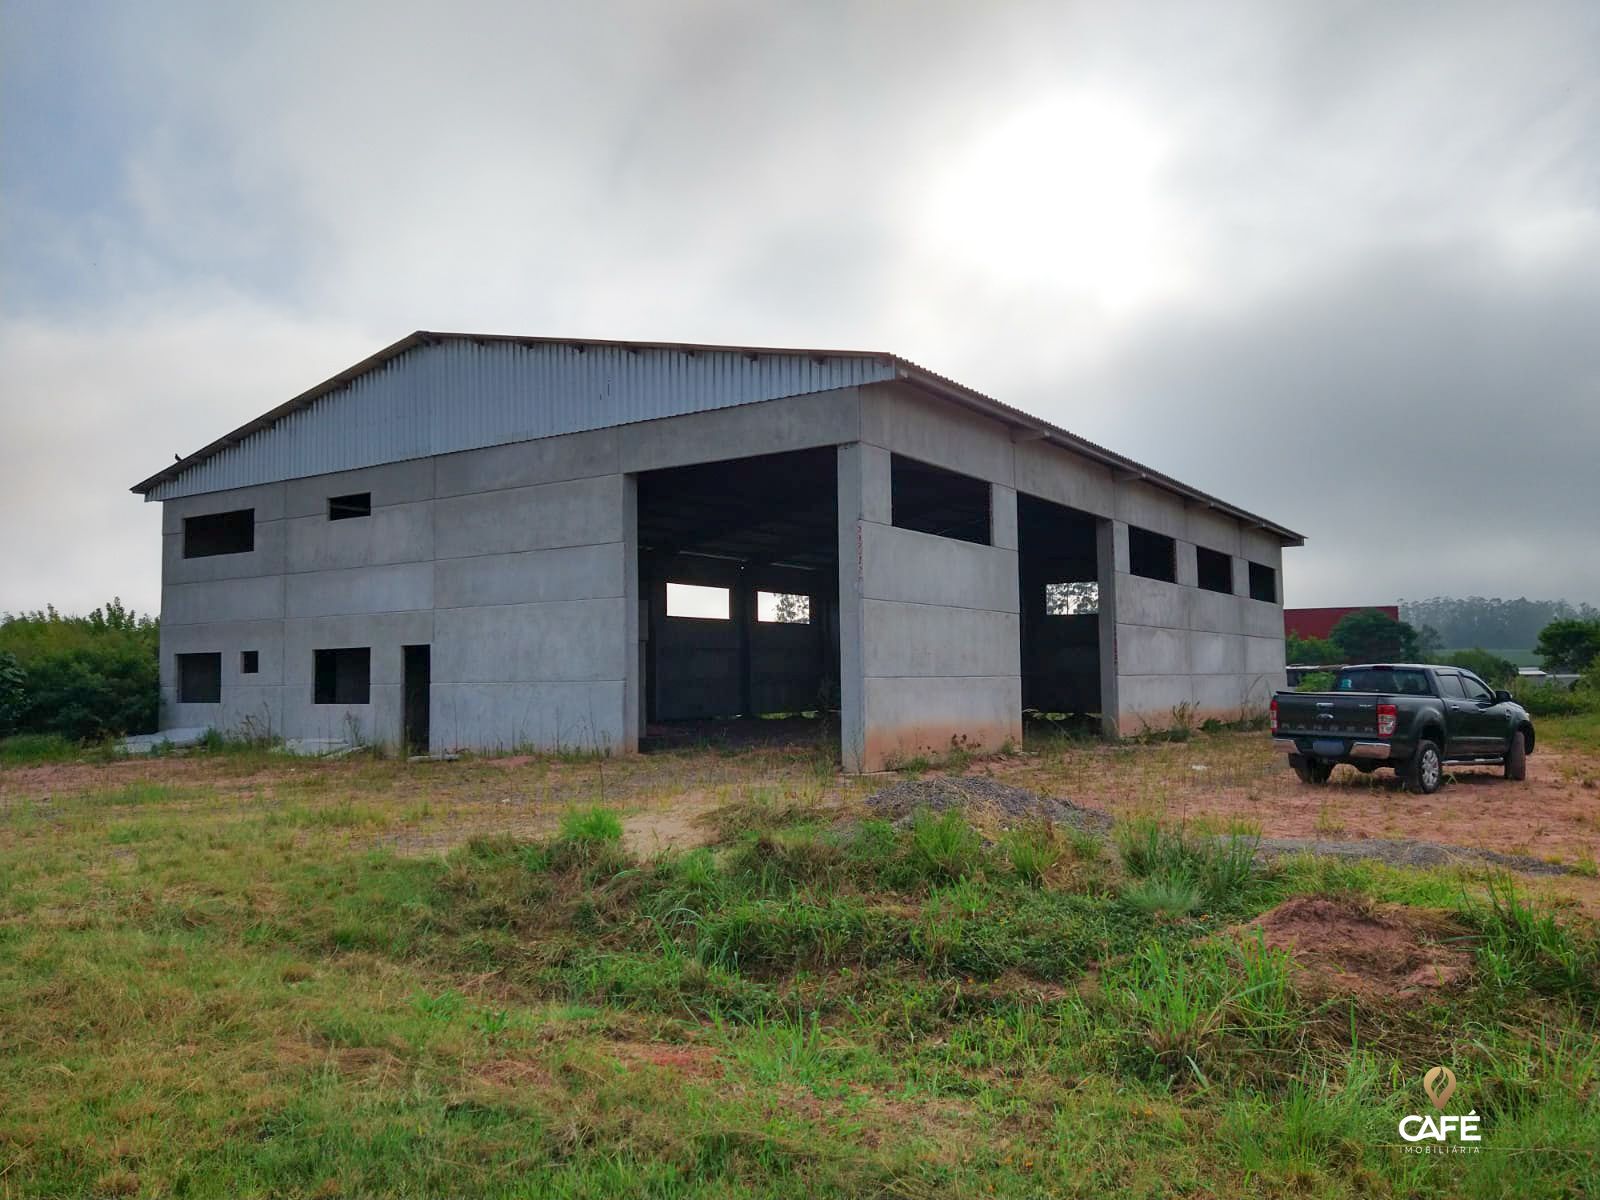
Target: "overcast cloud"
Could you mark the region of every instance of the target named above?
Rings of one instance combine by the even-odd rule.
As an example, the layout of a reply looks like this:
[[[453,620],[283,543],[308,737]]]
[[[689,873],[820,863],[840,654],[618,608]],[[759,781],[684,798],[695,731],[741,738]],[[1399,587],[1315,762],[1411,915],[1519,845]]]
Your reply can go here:
[[[159,514],[125,489],[163,465],[416,328],[891,350],[1307,534],[1284,568],[1290,605],[1378,602],[1443,593],[1600,599],[1600,4],[820,3],[106,4],[0,1],[0,608],[90,607],[116,592],[143,609],[159,602]]]

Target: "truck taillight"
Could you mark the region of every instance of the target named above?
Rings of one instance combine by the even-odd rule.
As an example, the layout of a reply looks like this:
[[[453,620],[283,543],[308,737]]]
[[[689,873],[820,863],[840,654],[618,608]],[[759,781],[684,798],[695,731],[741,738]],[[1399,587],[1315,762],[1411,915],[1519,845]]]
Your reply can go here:
[[[1275,698],[1271,701],[1270,710],[1270,730],[1275,733],[1278,729],[1278,704]]]
[[[1378,704],[1377,709],[1377,732],[1379,736],[1392,736],[1395,732],[1397,725],[1397,707],[1392,704]]]

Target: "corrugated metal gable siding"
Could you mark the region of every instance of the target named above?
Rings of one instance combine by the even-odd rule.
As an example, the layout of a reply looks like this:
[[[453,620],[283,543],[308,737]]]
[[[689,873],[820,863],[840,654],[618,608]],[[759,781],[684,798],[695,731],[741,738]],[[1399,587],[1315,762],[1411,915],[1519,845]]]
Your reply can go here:
[[[150,499],[162,500],[739,405],[892,379],[893,363],[872,358],[739,353],[553,344],[534,345],[449,339],[411,350],[223,450],[150,491]]]

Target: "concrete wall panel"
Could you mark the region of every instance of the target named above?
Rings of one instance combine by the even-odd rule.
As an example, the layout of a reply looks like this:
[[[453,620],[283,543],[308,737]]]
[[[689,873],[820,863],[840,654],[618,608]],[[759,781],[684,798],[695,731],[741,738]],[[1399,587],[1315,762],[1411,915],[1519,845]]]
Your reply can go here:
[[[606,753],[618,751],[623,743],[624,682],[618,680],[585,682],[434,684],[431,718],[434,746],[440,750],[470,748],[487,750],[564,749]]]
[[[955,744],[993,751],[1008,741],[1021,742],[1021,710],[1020,679],[1014,675],[995,678],[866,678],[865,699],[869,715],[864,759],[875,769],[921,755],[947,754]]]
[[[1189,672],[1189,632],[1185,630],[1123,624],[1119,623],[1117,629],[1118,667],[1123,676],[1184,674]]]
[[[1056,446],[1039,440],[1019,442],[1015,447],[1015,485],[1018,491],[1101,517],[1114,516],[1114,490],[1110,468],[1097,464]]]
[[[435,507],[435,547],[438,558],[523,552],[529,550],[622,541],[623,534],[623,484],[621,475],[609,475],[493,492],[471,494],[437,500]]]
[[[231,579],[166,586],[163,590],[162,622],[164,626],[227,621],[243,621],[281,618],[284,614],[284,580],[282,576],[265,576],[256,578]]]
[[[285,616],[289,618],[319,617],[355,613],[386,613],[433,609],[433,565],[431,561],[286,575]]]
[[[420,458],[356,470],[289,480],[285,485],[284,512],[288,518],[317,517],[327,520],[329,498],[357,493],[370,493],[374,509],[412,502],[431,500],[434,495],[434,459]]]
[[[618,429],[604,429],[442,455],[436,461],[436,491],[439,498],[475,493],[495,491],[618,473],[619,469]]]
[[[435,646],[432,665],[434,684],[451,683],[622,681],[625,677],[625,604],[621,596],[612,598],[440,610],[435,614]]]
[[[1183,587],[1177,584],[1119,573],[1116,580],[1116,618],[1119,623],[1177,629],[1189,628],[1189,606],[1196,589]]]
[[[1189,653],[1189,673],[1196,675],[1233,675],[1243,673],[1246,668],[1246,639],[1230,634],[1202,632],[1197,631],[1187,634]]]
[[[948,402],[938,400],[906,385],[884,384],[862,389],[861,440],[932,465],[1010,487],[1015,486],[1014,447],[1007,427]]]
[[[911,604],[868,599],[863,606],[863,642],[865,671],[868,677],[894,677],[898,676],[987,677],[1015,674],[1019,669],[1019,619],[1016,614],[925,604]]]
[[[303,572],[432,560],[434,555],[433,534],[433,505],[429,500],[375,508],[370,517],[331,521],[324,515],[295,517],[283,523],[287,530],[286,564],[289,572]]]
[[[1015,552],[864,521],[861,528],[860,549],[863,594],[865,598],[1013,612],[1018,611],[1018,579]]]
[[[845,388],[808,395],[635,424],[618,428],[621,470],[630,473],[854,442],[860,435],[860,400],[856,388]]]
[[[614,597],[623,595],[625,566],[622,543],[567,547],[510,554],[439,560],[435,566],[435,603],[439,609]]]

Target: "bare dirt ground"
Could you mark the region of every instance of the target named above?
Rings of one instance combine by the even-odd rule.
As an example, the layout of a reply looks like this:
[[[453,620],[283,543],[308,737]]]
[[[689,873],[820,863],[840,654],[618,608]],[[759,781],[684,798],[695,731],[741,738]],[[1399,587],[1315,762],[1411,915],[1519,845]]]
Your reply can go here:
[[[242,818],[262,809],[345,831],[349,839],[412,853],[439,853],[479,836],[543,837],[573,805],[603,804],[620,812],[629,846],[641,854],[706,841],[712,814],[733,804],[795,805],[893,816],[891,797],[905,793],[944,794],[951,783],[996,793],[984,802],[1008,807],[1011,788],[1037,794],[1043,817],[1069,811],[1095,819],[1150,815],[1172,822],[1251,825],[1266,839],[1302,839],[1340,853],[1380,839],[1409,840],[1534,859],[1566,868],[1574,890],[1600,899],[1600,746],[1571,738],[1537,748],[1525,783],[1506,782],[1498,768],[1460,768],[1434,797],[1408,793],[1387,770],[1368,777],[1342,767],[1326,787],[1303,786],[1259,733],[1198,734],[1186,743],[1119,744],[1044,738],[1015,754],[958,761],[921,771],[846,778],[816,744],[698,747],[603,761],[525,756],[417,763],[356,759],[311,762],[267,753],[68,763],[0,769],[0,808],[25,802],[46,813],[52,797],[96,793],[109,804],[137,804],[140,788],[160,788],[165,802],[233,806]]]

